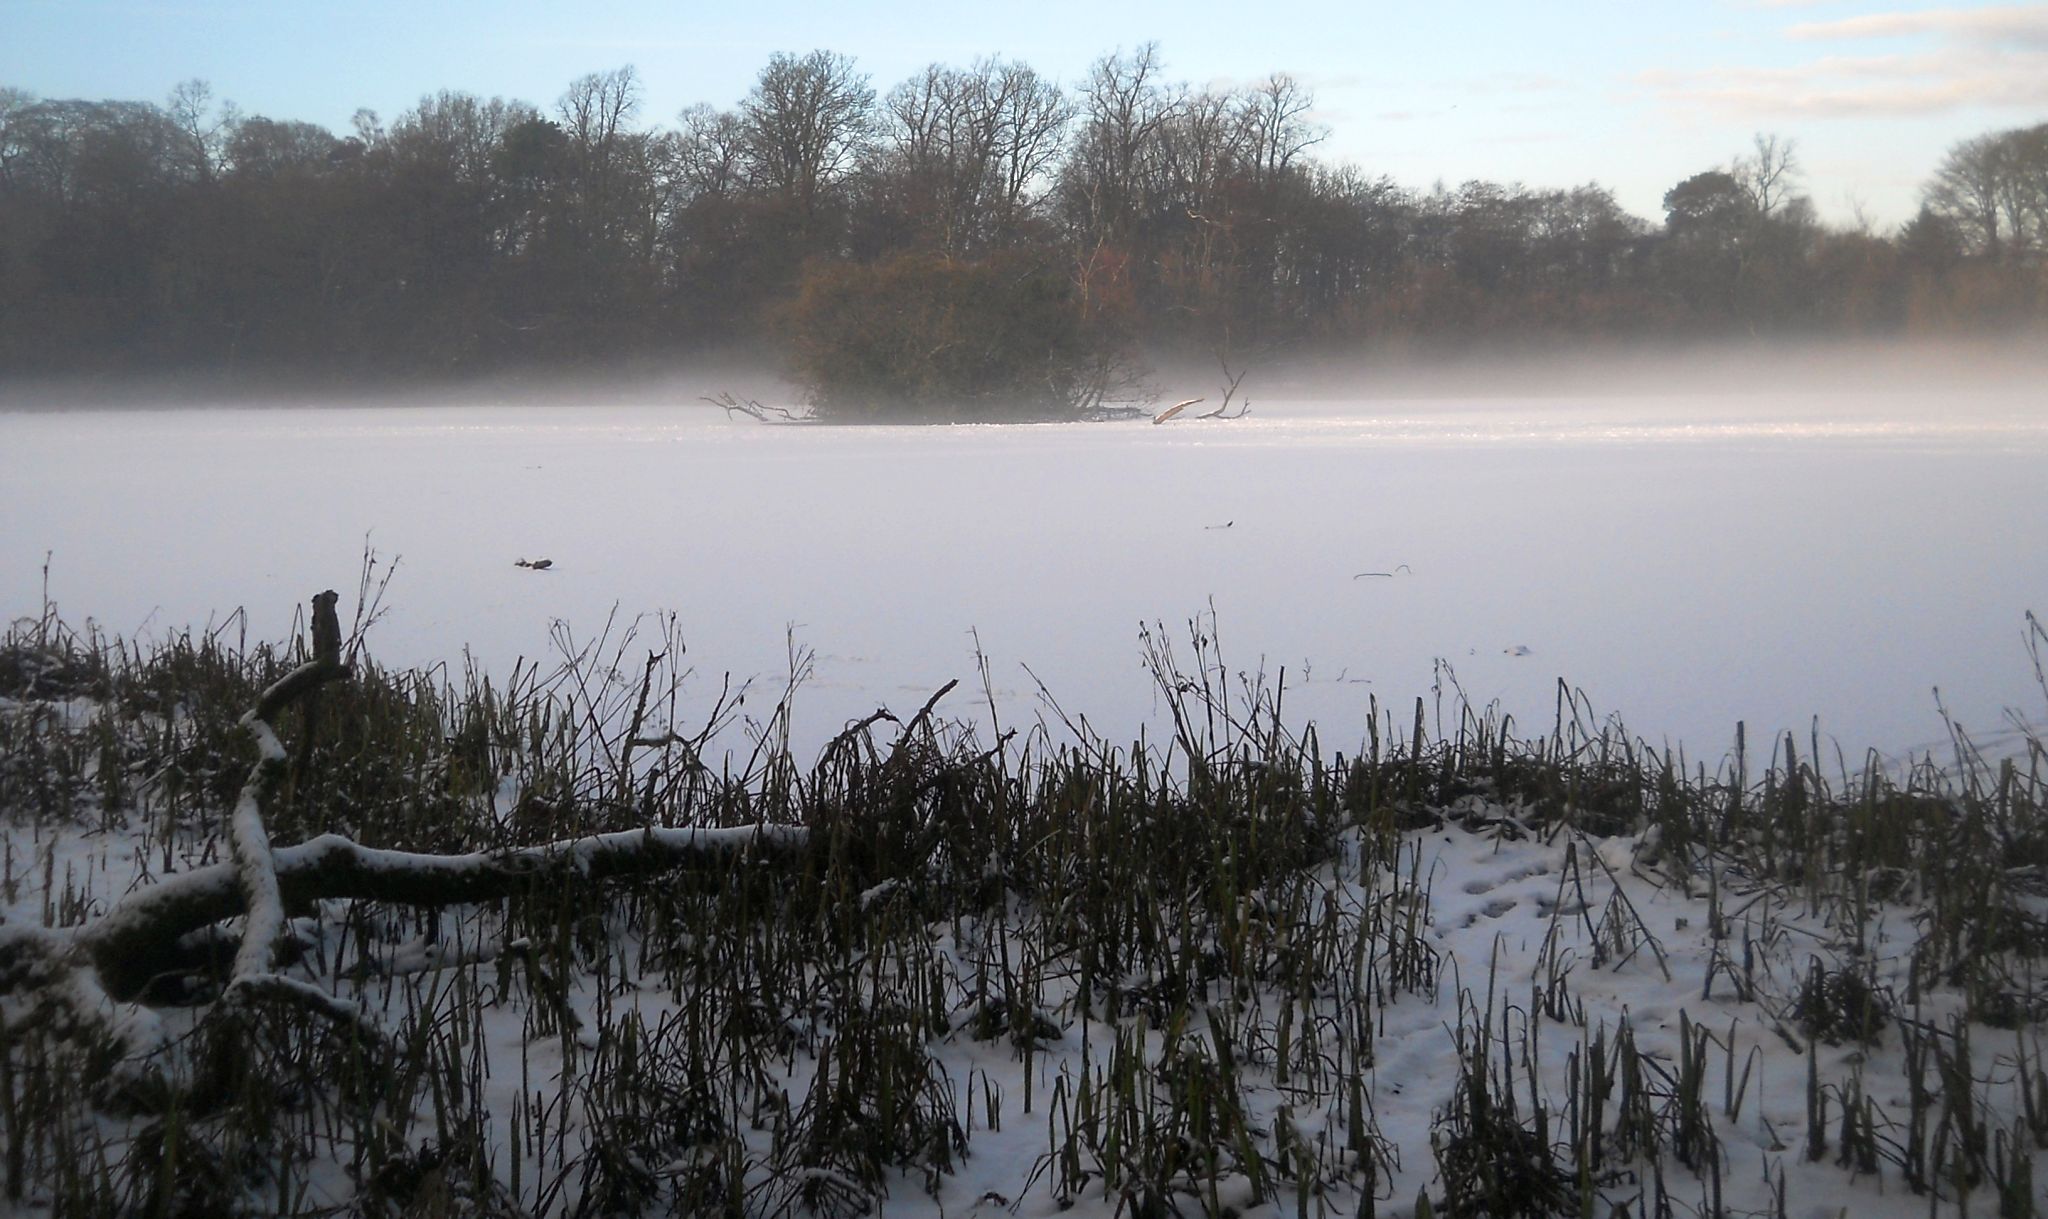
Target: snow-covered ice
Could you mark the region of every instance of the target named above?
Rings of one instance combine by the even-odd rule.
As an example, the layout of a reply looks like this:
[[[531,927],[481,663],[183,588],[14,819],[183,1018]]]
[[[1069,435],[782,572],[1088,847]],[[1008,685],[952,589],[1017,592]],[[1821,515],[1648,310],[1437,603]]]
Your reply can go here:
[[[2048,406],[2024,387],[1933,394],[1922,384],[1900,392],[1368,400],[1258,397],[1251,417],[1228,423],[833,428],[761,427],[676,396],[679,404],[0,412],[0,615],[37,610],[45,555],[61,609],[127,636],[205,623],[245,606],[253,639],[286,634],[294,607],[326,586],[350,590],[365,543],[401,564],[371,650],[392,665],[455,660],[466,647],[493,670],[550,653],[552,620],[589,640],[613,613],[676,610],[698,672],[781,679],[793,644],[817,654],[794,724],[800,753],[879,705],[912,709],[949,678],[968,679],[946,710],[972,715],[976,639],[991,661],[999,710],[1012,719],[1038,711],[1033,673],[1102,731],[1131,732],[1156,711],[1135,636],[1142,621],[1177,625],[1214,605],[1229,664],[1286,671],[1289,708],[1318,721],[1332,744],[1354,740],[1370,697],[1398,705],[1437,685],[1439,658],[1475,703],[1497,700],[1531,730],[1549,726],[1561,677],[1640,734],[1718,756],[1742,719],[1755,739],[1818,722],[1847,748],[1904,752],[1944,740],[1933,691],[1980,738],[1995,735],[2005,708],[2039,703],[2019,643],[2023,611],[2048,607]]]
[[[1137,632],[1214,611],[1229,664],[1286,674],[1289,715],[1318,721],[1326,749],[1349,748],[1374,697],[1400,708],[1433,688],[1506,707],[1533,733],[1549,727],[1560,676],[1640,733],[1684,744],[1711,769],[1741,719],[1756,743],[1814,717],[1846,746],[1902,753],[1942,737],[1934,694],[1983,740],[2008,708],[2044,715],[2019,634],[2023,611],[2048,608],[2048,410],[2034,393],[1955,393],[1932,414],[1924,395],[1274,401],[1234,423],[923,428],[768,428],[690,406],[313,408],[0,413],[0,616],[38,609],[45,552],[59,606],[131,638],[204,623],[245,605],[250,639],[279,639],[314,590],[351,587],[364,542],[402,562],[371,650],[392,666],[451,661],[466,649],[494,673],[551,649],[558,620],[577,641],[594,639],[614,612],[675,611],[709,702],[722,669],[777,682],[794,645],[817,653],[796,717],[799,757],[881,703],[907,714],[950,678],[967,679],[942,711],[973,718],[977,640],[1006,723],[1038,714],[1035,678],[1109,738],[1132,736],[1159,715]],[[1472,801],[1468,819],[1410,830],[1402,848],[1423,888],[1439,977],[1384,1006],[1369,1084],[1375,1126],[1398,1153],[1378,1213],[1404,1215],[1436,1173],[1430,1145],[1457,1088],[1460,1012],[1497,976],[1520,1029],[1543,1002],[1583,1003],[1588,1029],[1545,1017],[1531,1085],[1555,1101],[1569,1092],[1566,1060],[1594,1030],[1627,1028],[1647,1060],[1678,1062],[1686,1028],[1712,1034],[1706,1082],[1732,1213],[1768,1213],[1781,1183],[1795,1214],[1926,1215],[1891,1163],[1874,1174],[1805,1156],[1807,1050],[1785,1016],[1811,962],[1850,963],[1842,928],[1782,891],[1748,888],[1733,939],[1719,940],[1702,881],[1659,871],[1654,839],[1525,835],[1513,809]],[[930,1197],[909,1177],[891,1178],[889,1215],[1056,1215],[1063,1201],[1041,1176],[1053,1089],[1106,1065],[1118,1035],[1162,1040],[1161,1030],[1090,1018],[1057,980],[1040,996],[1057,1029],[1030,1057],[956,1029],[930,1042],[970,1126],[969,1155]],[[37,935],[57,892],[103,914],[150,864],[121,833],[2,826],[11,935]],[[478,1009],[499,1114],[516,1114],[526,1080],[566,1077],[608,1012],[660,1018],[678,998],[579,978],[564,982],[580,1039],[530,1038],[512,1006]],[[1907,1111],[1903,1042],[1895,1033],[1872,1047],[1813,1045],[1819,1078],[1864,1088],[1884,1120]],[[437,972],[524,951],[484,910],[462,935],[389,945],[390,973]],[[1972,1062],[2000,1130],[2015,1121],[2021,1060],[2040,1046],[2038,1025],[1973,1033]],[[1879,911],[1859,965],[1900,990],[1921,911],[1907,898]],[[1263,1065],[1247,1073],[1255,1125],[1316,1138],[1333,1114],[1302,1108]],[[1348,852],[1314,874],[1340,919],[1360,919],[1375,894]],[[928,928],[939,964],[966,977],[976,949],[962,921]],[[1639,924],[1618,960],[1592,930],[1619,892]],[[189,859],[156,889],[226,883],[226,867]],[[1120,1213],[1098,1180],[1073,1201],[1080,1214]],[[1960,1005],[1952,989],[1930,994],[1920,1017],[1934,1027]],[[801,1098],[816,1061],[792,1054],[785,1087]],[[1673,1171],[1681,1214],[1699,1205],[1699,1182]],[[331,934],[329,911],[294,920],[294,936]],[[317,839],[276,851],[283,865],[337,845]],[[1348,1214],[1359,1200],[1341,1185],[1317,1203]],[[863,910],[892,902],[887,882],[854,895]],[[1729,954],[1756,943],[1738,994]],[[1563,962],[1569,996],[1537,993]],[[167,1030],[145,1020],[131,1040],[160,1042]],[[1261,1202],[1256,1214],[1294,1214],[1289,1198]]]

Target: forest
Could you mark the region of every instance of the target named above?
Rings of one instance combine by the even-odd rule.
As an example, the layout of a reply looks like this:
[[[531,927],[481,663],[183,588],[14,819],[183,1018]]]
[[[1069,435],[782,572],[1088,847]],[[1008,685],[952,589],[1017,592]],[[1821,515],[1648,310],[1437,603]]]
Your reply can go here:
[[[1660,217],[1633,216],[1597,183],[1560,188],[1485,181],[1419,188],[1321,158],[1313,92],[1285,73],[1227,91],[1171,82],[1153,45],[1106,55],[1072,85],[1001,58],[931,68],[884,90],[839,53],[776,54],[733,108],[692,105],[664,126],[641,114],[642,82],[631,66],[576,79],[551,107],[439,91],[389,121],[362,110],[347,133],[217,105],[203,82],[183,84],[163,103],[51,99],[0,87],[0,374],[39,377],[190,374],[221,382],[282,377],[313,383],[410,382],[736,349],[778,352],[819,400],[867,410],[864,382],[992,401],[1055,374],[1012,355],[1019,343],[1054,349],[1064,403],[1113,392],[1122,354],[1138,350],[1243,359],[1279,352],[1431,351],[1597,339],[1933,334],[2030,323],[2048,306],[2048,123],[1960,141],[1928,174],[1921,212],[1897,231],[1822,223],[1806,195],[1795,139],[1759,133],[1750,151],[1671,185]],[[1004,356],[957,360],[994,380],[965,386],[930,368],[876,369],[906,337],[857,330],[880,314],[921,313],[955,327],[934,345]]]

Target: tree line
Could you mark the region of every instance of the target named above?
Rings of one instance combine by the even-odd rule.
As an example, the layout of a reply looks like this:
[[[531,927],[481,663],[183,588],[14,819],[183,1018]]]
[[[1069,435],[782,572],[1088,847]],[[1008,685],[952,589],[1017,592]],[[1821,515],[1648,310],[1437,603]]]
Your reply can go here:
[[[387,122],[362,110],[347,132],[215,106],[204,84],[187,83],[163,103],[47,99],[0,87],[0,371],[42,375],[200,371],[224,376],[417,377],[594,362],[748,343],[853,360],[861,347],[828,325],[863,323],[860,293],[868,279],[941,311],[955,328],[1041,324],[1073,344],[1075,329],[1157,349],[1253,353],[1618,337],[1936,332],[2038,319],[2048,305],[2048,124],[1965,139],[1932,171],[1919,215],[1895,232],[1822,224],[1804,194],[1794,143],[1766,134],[1749,153],[1674,183],[1656,220],[1630,215],[1598,184],[1555,189],[1485,181],[1417,189],[1315,155],[1324,136],[1309,88],[1284,74],[1225,90],[1172,82],[1152,45],[1102,56],[1082,80],[1066,85],[1003,58],[930,68],[882,92],[842,54],[774,55],[734,107],[691,106],[666,125],[643,123],[641,82],[632,67],[581,77],[549,108],[443,91]],[[948,300],[1023,290],[1017,321],[998,307],[964,317]]]

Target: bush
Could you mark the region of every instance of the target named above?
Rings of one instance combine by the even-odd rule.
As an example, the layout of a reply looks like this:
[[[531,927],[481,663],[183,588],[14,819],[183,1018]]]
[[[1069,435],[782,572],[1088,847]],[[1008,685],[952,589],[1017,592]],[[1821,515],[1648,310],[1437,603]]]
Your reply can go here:
[[[1089,415],[1134,384],[1126,357],[1128,326],[1119,293],[1087,292],[1047,254],[1016,250],[971,263],[917,252],[869,264],[826,264],[812,268],[785,316],[792,374],[804,388],[815,414],[823,419],[956,421],[1077,418]]]

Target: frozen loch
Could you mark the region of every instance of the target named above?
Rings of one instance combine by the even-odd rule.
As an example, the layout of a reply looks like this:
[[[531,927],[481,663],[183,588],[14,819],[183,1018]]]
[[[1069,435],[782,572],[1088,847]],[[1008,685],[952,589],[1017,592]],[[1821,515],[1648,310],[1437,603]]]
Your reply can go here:
[[[347,406],[0,414],[0,612],[37,610],[45,558],[59,608],[128,637],[215,621],[244,607],[253,638],[278,638],[312,591],[351,587],[366,545],[399,567],[371,648],[387,664],[431,664],[470,652],[492,670],[553,654],[557,621],[579,642],[599,637],[611,619],[672,610],[699,675],[784,680],[793,650],[813,657],[794,725],[800,753],[878,706],[913,709],[949,678],[973,690],[977,644],[989,660],[998,714],[1030,721],[1042,711],[1037,681],[1111,737],[1132,736],[1158,711],[1139,657],[1141,623],[1176,637],[1213,607],[1227,665],[1286,679],[1288,708],[1319,723],[1331,748],[1354,744],[1371,699],[1395,707],[1455,683],[1475,705],[1495,702],[1533,733],[1551,726],[1560,678],[1639,735],[1716,755],[1743,720],[1756,740],[1785,729],[1899,756],[1946,740],[1934,695],[1984,742],[2039,699],[2020,644],[2024,611],[2048,606],[2048,410],[2024,387],[1933,394],[1911,391],[1444,398],[1258,397],[1252,416],[1236,421],[956,427],[767,427],[699,405]],[[966,718],[987,702],[961,693],[947,710]]]
[[[2024,611],[2048,603],[2048,427],[2031,393],[1955,393],[1935,417],[1914,394],[1277,398],[1235,421],[939,428],[768,426],[673,404],[334,407],[0,413],[0,610],[23,618],[0,662],[0,1009],[7,1045],[8,1184],[34,1214],[184,1196],[265,1213],[912,1215],[2035,1215],[2048,1156],[2040,687],[2023,640]],[[421,698],[362,668],[343,684],[351,725],[200,704],[225,661],[169,650],[176,697],[43,641],[44,582],[69,619],[146,642],[193,626],[275,641],[314,591],[353,583],[366,546],[398,569],[369,645],[386,667],[458,664],[496,675],[604,643],[540,712],[411,720]],[[758,726],[797,671],[791,754],[721,772],[663,740],[595,751],[558,727],[636,683],[642,651],[681,637],[699,717],[733,675],[760,679],[744,711]],[[1265,715],[1319,726],[1318,751],[1157,684],[1144,653],[1170,646],[1184,674],[1266,691]],[[1692,760],[1578,727],[1520,747],[1454,716],[1463,698],[1543,738],[1569,698]],[[878,720],[867,746],[824,745],[881,705],[908,714],[957,677],[941,715],[975,737]],[[1942,714],[2019,767],[1934,773],[1950,761]],[[1445,719],[1405,756],[1416,698]],[[1361,754],[1375,707],[1396,727]]]

